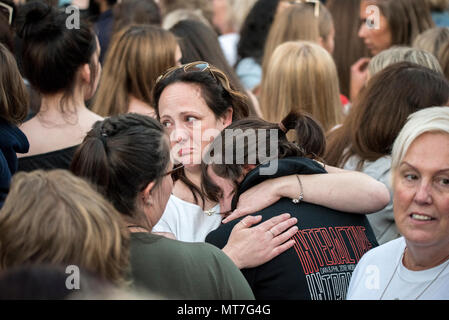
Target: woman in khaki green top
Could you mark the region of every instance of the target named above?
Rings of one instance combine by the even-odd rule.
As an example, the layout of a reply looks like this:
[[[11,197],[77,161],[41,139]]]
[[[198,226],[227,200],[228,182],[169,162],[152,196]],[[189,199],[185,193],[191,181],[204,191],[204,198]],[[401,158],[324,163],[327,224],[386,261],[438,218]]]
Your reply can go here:
[[[131,234],[131,266],[134,285],[171,299],[254,299],[254,295],[239,269],[263,263],[292,246],[290,241],[284,244],[298,229],[289,227],[296,223],[296,219],[288,219],[290,215],[281,215],[250,229],[251,224],[259,222],[261,217],[248,217],[234,229],[226,248],[220,250],[211,245],[203,243],[187,243],[170,239],[151,233],[151,229],[158,221],[163,213],[173,187],[172,174],[174,170],[170,158],[168,139],[162,127],[156,120],[142,115],[126,114],[109,118],[95,124],[74,156],[71,169],[76,174],[90,180],[121,214]],[[273,238],[268,230],[280,235]]]

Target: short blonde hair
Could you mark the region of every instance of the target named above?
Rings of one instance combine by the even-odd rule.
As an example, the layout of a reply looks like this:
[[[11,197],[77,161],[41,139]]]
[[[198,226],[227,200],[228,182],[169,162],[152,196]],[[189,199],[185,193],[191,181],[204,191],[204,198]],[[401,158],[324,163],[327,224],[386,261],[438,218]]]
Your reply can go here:
[[[413,43],[413,47],[420,49],[425,50],[431,53],[438,58],[439,49],[449,41],[449,27],[437,27],[435,28],[429,29],[417,36]]]
[[[389,49],[383,51],[373,57],[369,63],[368,68],[369,73],[370,77],[374,77],[373,76],[387,67],[393,64],[401,62],[411,62],[428,68],[441,74],[442,73],[442,69],[438,60],[433,54],[424,50],[408,47],[396,46]]]
[[[442,107],[434,107],[426,108],[411,114],[395,140],[392,150],[392,163],[391,167],[392,171],[397,169],[412,143],[420,136],[425,133],[434,132],[436,133],[441,132],[449,135],[449,107],[446,106]]]
[[[129,263],[129,236],[118,212],[85,181],[64,170],[43,171],[39,170],[28,173],[20,172],[13,177],[9,194],[0,213],[0,271],[16,266],[23,265],[50,264],[63,266],[76,265],[97,275],[101,278],[119,285],[125,284]]]
[[[340,99],[338,78],[335,64],[330,54],[319,45],[312,42],[302,41],[287,42],[279,46],[274,52],[268,64],[267,71],[263,79],[260,100],[262,112],[265,119],[270,122],[278,123],[288,114],[292,111],[301,111],[309,114],[321,123],[325,132],[340,123],[342,115],[342,107]]]

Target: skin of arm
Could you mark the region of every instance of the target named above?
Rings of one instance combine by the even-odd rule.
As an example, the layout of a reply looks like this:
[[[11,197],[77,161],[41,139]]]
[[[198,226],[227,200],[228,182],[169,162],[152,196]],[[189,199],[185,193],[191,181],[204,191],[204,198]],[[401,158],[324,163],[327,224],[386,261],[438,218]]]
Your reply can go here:
[[[344,212],[367,214],[379,211],[385,207],[390,201],[390,195],[388,189],[384,184],[361,172],[345,170],[326,165],[327,174],[299,175],[302,185],[303,201],[320,205]],[[288,176],[281,177],[268,180],[250,189],[241,195],[236,209],[222,221],[226,223],[244,215],[256,212],[274,203],[283,197],[294,199],[299,197],[301,190],[296,174]],[[261,193],[265,196],[260,197]]]

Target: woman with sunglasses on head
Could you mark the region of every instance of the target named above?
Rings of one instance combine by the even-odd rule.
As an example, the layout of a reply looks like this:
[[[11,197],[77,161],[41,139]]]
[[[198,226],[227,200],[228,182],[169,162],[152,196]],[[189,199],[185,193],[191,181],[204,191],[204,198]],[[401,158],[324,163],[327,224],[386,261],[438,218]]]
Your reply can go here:
[[[97,38],[94,33],[85,22],[81,20],[79,29],[70,29],[66,27],[67,15],[42,2],[32,2],[24,5],[17,19],[19,35],[23,40],[23,49],[22,54],[24,75],[34,89],[38,91],[41,96],[41,102],[40,109],[36,116],[22,124],[20,128],[28,138],[30,145],[29,152],[19,157],[19,171],[31,171],[37,169],[68,168],[75,150],[94,123],[102,118],[87,108],[85,102],[93,96],[100,78],[101,66],[98,60],[100,49]]]
[[[95,124],[75,154],[70,168],[75,174],[88,180],[107,198],[121,215],[131,235],[131,268],[134,285],[148,288],[153,292],[172,298],[185,299],[253,299],[252,292],[236,265],[241,268],[267,261],[275,255],[284,251],[292,245],[291,240],[284,244],[297,230],[291,227],[297,221],[284,215],[253,228],[247,228],[261,219],[249,216],[244,222],[247,226],[236,228],[235,238],[229,241],[229,246],[221,251],[209,245],[201,243],[187,243],[166,238],[152,233],[152,229],[157,223],[165,209],[173,187],[172,175],[178,168],[173,169],[173,164],[170,159],[170,150],[168,138],[161,124],[154,119],[143,115],[129,113],[123,115],[113,116]],[[275,239],[259,238],[268,230],[273,228],[283,234]],[[224,253],[234,258],[235,265]],[[256,241],[256,246],[247,244]]]
[[[179,179],[175,184],[165,212],[161,220],[153,229],[158,232],[172,233],[178,240],[193,242],[203,241],[208,233],[220,225],[223,217],[220,213],[220,203],[209,199],[202,193],[201,172],[202,157],[210,142],[224,129],[234,121],[245,118],[248,112],[246,97],[232,86],[223,72],[204,62],[199,61],[171,69],[159,78],[154,91],[155,110],[158,118],[169,134],[172,154],[176,162],[185,165],[178,173]],[[327,168],[331,174],[313,176],[305,179],[304,190],[298,186],[295,175],[262,183],[254,194],[251,189],[242,197],[237,210],[230,215],[227,220],[258,211],[283,197],[295,198],[303,190],[308,201],[344,211],[368,213],[384,207],[390,201],[386,187],[364,174],[343,171],[335,168]],[[260,191],[265,194],[262,200],[260,196]]]

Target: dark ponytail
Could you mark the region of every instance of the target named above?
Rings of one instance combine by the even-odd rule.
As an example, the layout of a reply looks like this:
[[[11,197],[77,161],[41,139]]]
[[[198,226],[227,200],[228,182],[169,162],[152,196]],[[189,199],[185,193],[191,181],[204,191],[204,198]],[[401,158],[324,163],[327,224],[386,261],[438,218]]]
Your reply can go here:
[[[76,175],[83,177],[90,181],[97,189],[102,194],[110,201],[119,212],[132,218],[139,220],[138,223],[144,223],[144,218],[138,219],[137,197],[151,181],[158,183],[166,171],[170,158],[168,140],[160,123],[154,119],[143,115],[129,113],[112,117],[95,123],[92,130],[88,133],[80,147],[76,151],[72,161],[70,170]]]
[[[81,19],[79,29],[69,29],[66,24],[69,15],[39,1],[26,3],[21,9],[16,20],[16,28],[18,35],[23,40],[22,57],[23,71],[24,75],[34,88],[42,94],[51,94],[63,91],[69,96],[73,93],[77,71],[83,64],[89,64],[91,68],[91,83],[98,71],[92,57],[97,49],[96,37],[92,29]]]
[[[207,154],[210,158],[209,162],[204,164],[202,169],[203,191],[210,200],[217,201],[222,197],[221,189],[217,186],[208,178],[207,167],[211,166],[217,176],[232,180],[236,188],[242,176],[246,165],[251,164],[259,165],[268,161],[275,160],[266,156],[274,154],[271,143],[277,135],[276,154],[276,159],[283,159],[289,157],[303,157],[320,160],[325,150],[325,136],[322,127],[311,116],[297,113],[289,113],[280,123],[276,124],[265,121],[259,118],[248,118],[234,122],[224,130],[221,133],[212,143]],[[286,134],[293,128],[296,132],[297,139],[296,143],[288,141]],[[251,139],[247,138],[249,132],[254,132],[256,138],[255,145],[251,145]],[[230,155],[225,154],[228,150],[232,150],[232,158],[235,163],[227,164],[225,160],[230,159]],[[250,163],[251,153],[256,153],[256,163]],[[225,132],[227,130],[234,130],[232,135]],[[239,145],[238,141],[243,143],[242,148],[237,148]],[[261,144],[265,150],[258,150]],[[236,161],[237,157],[241,161]]]
[[[324,130],[320,123],[310,115],[291,112],[281,122],[281,127],[286,128],[285,135],[290,130],[295,130],[295,143],[302,148],[305,157],[316,159],[321,159],[324,155],[326,147],[326,140]]]

